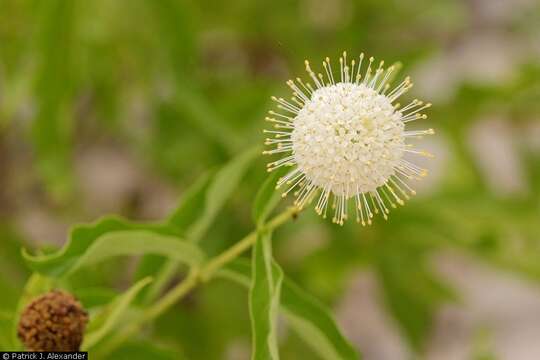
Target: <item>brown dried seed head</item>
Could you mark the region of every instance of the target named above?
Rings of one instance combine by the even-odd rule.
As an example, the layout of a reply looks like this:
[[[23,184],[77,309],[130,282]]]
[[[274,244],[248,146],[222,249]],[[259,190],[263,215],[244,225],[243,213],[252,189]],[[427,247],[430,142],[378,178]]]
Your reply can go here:
[[[83,308],[80,302],[70,294],[59,290],[54,290],[33,300],[22,312],[18,327],[18,336],[25,346],[30,351],[78,351],[82,342],[84,332],[88,319],[88,314]]]

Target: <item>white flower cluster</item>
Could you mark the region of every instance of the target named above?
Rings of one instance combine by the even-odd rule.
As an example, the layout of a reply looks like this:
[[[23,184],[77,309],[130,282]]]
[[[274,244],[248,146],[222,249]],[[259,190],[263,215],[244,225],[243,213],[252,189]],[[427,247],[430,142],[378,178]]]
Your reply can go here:
[[[369,225],[374,213],[381,212],[386,220],[390,207],[394,207],[415,192],[407,184],[406,179],[417,178],[425,175],[426,171],[403,159],[403,154],[407,152],[430,156],[427,152],[413,149],[412,145],[404,143],[407,137],[416,137],[434,133],[432,129],[420,131],[405,131],[405,123],[427,117],[419,112],[431,105],[415,100],[403,108],[393,103],[413,85],[408,77],[390,92],[388,82],[395,67],[384,69],[382,60],[377,69],[372,69],[373,58],[369,59],[365,76],[361,74],[363,53],[355,70],[355,60],[348,64],[345,52],[340,59],[340,78],[336,82],[328,57],[323,63],[327,78],[320,74],[315,74],[306,60],[306,68],[313,82],[303,82],[300,78],[286,82],[294,92],[291,101],[273,97],[280,111],[271,111],[267,120],[273,123],[275,130],[264,130],[274,137],[266,139],[266,144],[275,146],[266,154],[285,153],[285,157],[268,165],[269,172],[282,166],[294,166],[292,170],[278,181],[277,187],[288,186],[284,196],[295,188],[296,204],[300,209],[317,198],[316,211],[326,217],[330,200],[334,211],[333,221],[342,225],[347,218],[349,210],[349,199],[355,198],[355,209],[357,221]]]

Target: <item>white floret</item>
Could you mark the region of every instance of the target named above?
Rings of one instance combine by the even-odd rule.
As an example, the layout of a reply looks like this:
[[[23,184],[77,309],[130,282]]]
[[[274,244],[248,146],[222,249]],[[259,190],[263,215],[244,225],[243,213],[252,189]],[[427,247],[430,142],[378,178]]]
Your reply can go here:
[[[401,114],[395,110],[388,98],[363,84],[340,83],[321,88],[315,91],[311,98],[299,112],[294,121],[294,129],[291,136],[294,160],[307,179],[322,188],[327,188],[335,194],[350,197],[358,193],[373,191],[380,186],[386,183],[403,155],[404,143],[404,125],[401,119]]]

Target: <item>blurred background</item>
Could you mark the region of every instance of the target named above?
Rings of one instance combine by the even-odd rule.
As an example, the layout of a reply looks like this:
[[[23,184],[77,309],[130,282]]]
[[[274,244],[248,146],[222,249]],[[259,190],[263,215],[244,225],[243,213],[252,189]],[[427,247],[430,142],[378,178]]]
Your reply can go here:
[[[166,0],[1,0],[0,5],[0,293],[0,312],[11,312],[29,274],[19,256],[20,246],[57,248],[65,242],[70,225],[113,212],[138,220],[162,219],[175,205],[185,188],[201,174],[220,165],[245,148],[262,142],[263,120],[272,95],[288,96],[285,80],[304,74],[303,59],[318,64],[326,55],[336,59],[344,49],[352,56],[363,51],[389,64],[399,60],[405,65],[400,76],[411,75],[416,85],[406,98],[416,97],[435,103],[422,127],[434,127],[438,134],[422,141],[437,157],[424,163],[432,174],[416,187],[418,195],[405,206],[392,212],[388,223],[379,219],[368,229],[351,222],[338,228],[309,210],[275,234],[275,255],[287,274],[332,308],[344,332],[369,360],[432,359],[442,360],[477,359],[535,360],[540,358],[540,71],[540,2],[533,0],[363,0],[184,1]],[[149,336],[154,345],[179,350],[189,359],[249,359],[250,331],[246,290],[224,281],[215,281],[196,291],[159,321]],[[253,229],[249,214],[252,200],[264,177],[267,158],[260,157],[202,245],[209,254],[217,253]],[[124,260],[101,266],[78,280],[87,284],[108,285],[121,291],[131,283],[135,263]],[[284,359],[316,359],[296,335],[284,328],[280,338]]]

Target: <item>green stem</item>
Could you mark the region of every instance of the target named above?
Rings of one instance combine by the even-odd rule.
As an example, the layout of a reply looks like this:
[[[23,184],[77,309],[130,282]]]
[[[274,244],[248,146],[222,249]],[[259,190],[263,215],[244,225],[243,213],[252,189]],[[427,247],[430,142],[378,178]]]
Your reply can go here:
[[[169,308],[180,300],[200,283],[210,280],[216,271],[237,257],[252,246],[256,241],[258,231],[265,230],[273,230],[286,222],[297,214],[299,210],[294,205],[275,217],[260,228],[250,233],[225,251],[208,262],[201,268],[194,267],[190,269],[188,276],[171,290],[163,297],[144,312],[142,316],[119,333],[93,354],[98,358],[112,352],[125,341],[135,334],[145,322],[153,320],[166,312]]]
[[[202,281],[208,281],[216,271],[237,257],[254,244],[257,238],[257,229],[236,243],[226,251],[209,261],[201,270],[200,276]],[[298,213],[299,209],[293,206],[283,212],[264,225],[261,230],[272,230],[278,227],[287,221],[296,214]]]
[[[154,319],[158,317],[164,313],[173,305],[180,299],[184,297],[188,292],[196,286],[198,282],[199,272],[198,268],[195,267],[190,269],[187,277],[163,297],[147,310],[143,316],[143,321],[146,321]]]

